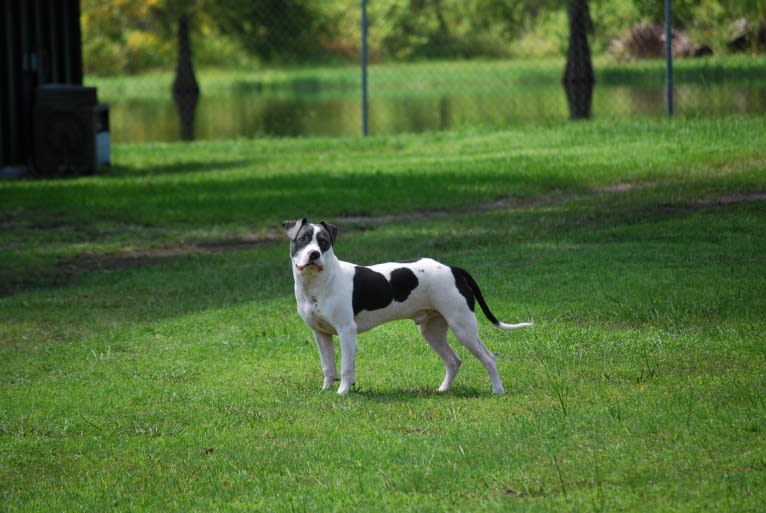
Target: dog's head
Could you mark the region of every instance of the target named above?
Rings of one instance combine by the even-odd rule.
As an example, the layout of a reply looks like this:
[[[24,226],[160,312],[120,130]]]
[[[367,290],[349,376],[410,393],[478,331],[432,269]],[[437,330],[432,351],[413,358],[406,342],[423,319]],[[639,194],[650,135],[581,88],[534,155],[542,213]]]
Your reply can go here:
[[[295,221],[284,221],[283,226],[290,240],[290,253],[293,264],[298,272],[321,272],[325,267],[328,255],[332,255],[332,246],[335,240],[338,230],[336,226],[323,221],[318,224],[311,224],[305,218]]]

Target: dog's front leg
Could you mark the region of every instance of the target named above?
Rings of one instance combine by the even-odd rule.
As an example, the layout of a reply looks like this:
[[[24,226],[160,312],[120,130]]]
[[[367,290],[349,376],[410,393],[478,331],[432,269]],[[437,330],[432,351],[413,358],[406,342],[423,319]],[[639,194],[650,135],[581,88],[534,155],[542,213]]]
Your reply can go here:
[[[355,383],[355,365],[356,343],[356,333],[357,335],[356,325],[353,323],[338,330],[340,340],[341,354],[341,383],[337,393],[341,395],[347,394],[351,388]]]
[[[324,380],[322,389],[325,390],[329,389],[337,379],[336,359],[332,336],[323,332],[314,331],[314,335],[319,352],[323,372]]]

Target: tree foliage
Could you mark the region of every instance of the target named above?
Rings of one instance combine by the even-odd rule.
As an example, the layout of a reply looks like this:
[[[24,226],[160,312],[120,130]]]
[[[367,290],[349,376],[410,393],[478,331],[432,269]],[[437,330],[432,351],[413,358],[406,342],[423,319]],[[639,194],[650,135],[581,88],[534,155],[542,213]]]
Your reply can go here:
[[[81,0],[85,59],[88,72],[129,72],[171,66],[175,60],[177,19],[183,14],[190,16],[195,63],[205,66],[227,66],[337,61],[355,58],[358,54],[360,9],[358,0]],[[369,0],[368,7],[370,49],[373,59],[381,60],[562,55],[566,50],[568,0]],[[718,50],[723,50],[727,26],[742,16],[753,22],[766,18],[766,3],[762,0],[673,0],[674,25],[692,33]],[[606,49],[612,39],[619,37],[640,21],[661,21],[663,16],[661,0],[589,0],[594,26],[592,49],[597,53]]]
[[[267,61],[283,60],[288,61],[297,61],[319,57],[322,53],[322,41],[328,37],[327,21],[321,9],[319,0],[262,0],[258,1],[244,0],[222,0],[212,3],[209,7],[221,31],[236,36],[245,50]]]

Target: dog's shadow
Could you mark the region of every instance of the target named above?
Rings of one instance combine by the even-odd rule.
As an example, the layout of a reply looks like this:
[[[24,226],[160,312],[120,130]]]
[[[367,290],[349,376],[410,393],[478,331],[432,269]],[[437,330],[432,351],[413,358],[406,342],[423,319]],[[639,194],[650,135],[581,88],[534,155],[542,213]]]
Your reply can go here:
[[[477,388],[462,386],[453,386],[448,392],[439,392],[434,389],[426,388],[376,388],[356,387],[352,390],[351,394],[360,398],[379,403],[399,403],[408,402],[425,399],[441,399],[448,400],[452,398],[466,399],[490,398],[495,396],[491,391]]]

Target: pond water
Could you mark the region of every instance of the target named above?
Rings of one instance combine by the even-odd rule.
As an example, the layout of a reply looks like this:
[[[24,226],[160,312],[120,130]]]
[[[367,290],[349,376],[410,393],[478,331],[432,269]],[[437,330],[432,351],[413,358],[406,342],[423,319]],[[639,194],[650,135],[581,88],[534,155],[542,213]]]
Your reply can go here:
[[[544,83],[520,87],[472,87],[435,92],[415,87],[392,90],[371,88],[369,104],[369,131],[372,135],[434,131],[475,127],[505,128],[524,125],[562,122],[570,118],[565,93],[559,83]],[[266,136],[352,136],[360,134],[361,119],[360,94],[354,87],[287,87],[282,92],[258,87],[229,88],[219,91],[203,91],[194,110],[193,139],[255,138]],[[126,99],[102,97],[110,106],[110,129],[113,142],[175,141],[182,139],[181,124],[176,106],[169,92],[167,99]],[[708,84],[682,84],[677,86],[674,97],[675,113],[685,116],[712,116],[739,113],[766,114],[766,83]],[[637,116],[661,117],[665,112],[664,92],[661,86],[653,88],[595,84],[592,106],[592,119]]]

